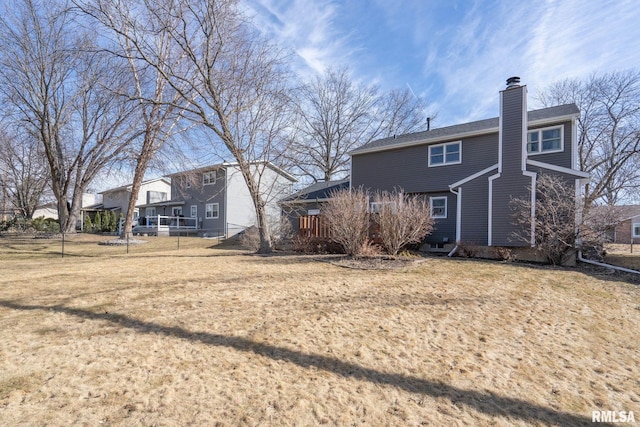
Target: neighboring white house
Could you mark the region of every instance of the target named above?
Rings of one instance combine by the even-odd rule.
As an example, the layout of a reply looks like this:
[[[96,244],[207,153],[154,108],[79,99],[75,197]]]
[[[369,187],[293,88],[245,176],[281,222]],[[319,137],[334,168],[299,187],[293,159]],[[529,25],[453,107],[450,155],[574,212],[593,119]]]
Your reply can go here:
[[[126,214],[131,195],[132,183],[97,193],[102,197],[103,202],[84,207],[82,217],[83,222],[86,215],[94,216],[96,211],[111,211],[115,212],[117,216]],[[171,182],[169,178],[163,177],[145,181],[141,185],[135,205],[134,215],[133,216],[134,220],[140,216],[139,206],[162,201],[167,200],[171,198]]]
[[[47,218],[58,219],[57,202],[52,202],[47,204],[39,206],[37,208],[34,212],[32,218]],[[96,204],[96,194],[90,193],[83,193],[82,197],[82,201],[81,205],[83,209]]]

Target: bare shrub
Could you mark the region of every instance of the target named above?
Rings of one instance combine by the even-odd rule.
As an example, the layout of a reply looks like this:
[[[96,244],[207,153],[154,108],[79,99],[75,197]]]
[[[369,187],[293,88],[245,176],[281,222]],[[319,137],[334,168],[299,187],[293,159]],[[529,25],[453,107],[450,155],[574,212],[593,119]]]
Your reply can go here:
[[[511,262],[515,261],[516,258],[511,249],[506,247],[494,247],[493,250],[493,256],[497,259],[504,261]]]
[[[357,256],[361,253],[363,246],[367,240],[369,227],[369,218],[367,206],[367,195],[363,188],[347,190],[340,190],[332,192],[324,210],[324,214],[329,226],[331,237],[335,242],[341,245],[345,253],[351,256]]]
[[[466,242],[459,242],[458,245],[457,255],[461,257],[472,258],[476,257],[479,252],[478,246],[472,243]]]
[[[260,244],[260,237],[258,229],[255,225],[247,228],[240,234],[240,238],[239,240],[241,245],[245,248],[254,251],[258,251]]]
[[[432,232],[434,221],[430,213],[429,205],[425,199],[417,196],[406,195],[397,189],[392,192],[377,192],[373,198],[375,209],[374,217],[379,226],[379,236],[387,253],[394,256],[404,247],[409,244],[421,242],[425,236]]]
[[[283,216],[279,216],[276,218],[274,218],[269,221],[270,225],[271,239],[275,249],[281,249],[291,242],[295,235],[292,225],[288,218]]]
[[[512,214],[514,223],[520,226],[520,230],[513,235],[514,238],[527,243],[531,242],[532,228],[536,250],[546,258],[551,263],[557,265],[562,263],[566,256],[575,246],[577,236],[575,222],[576,207],[575,192],[575,187],[558,175],[539,174],[536,181],[535,218],[531,216],[532,208],[530,197],[511,199]]]
[[[363,244],[359,255],[365,257],[373,257],[381,255],[383,251],[381,247],[369,239],[367,239]]]

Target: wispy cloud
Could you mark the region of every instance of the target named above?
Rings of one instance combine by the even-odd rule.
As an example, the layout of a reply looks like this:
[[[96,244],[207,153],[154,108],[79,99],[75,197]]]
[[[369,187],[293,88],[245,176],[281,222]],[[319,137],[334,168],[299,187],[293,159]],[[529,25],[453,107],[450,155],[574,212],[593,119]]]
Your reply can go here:
[[[610,4],[597,0],[556,0],[512,2],[407,0],[402,2],[378,0],[246,0],[246,4],[254,11],[260,28],[296,53],[299,60],[297,69],[302,74],[321,72],[328,66],[349,66],[358,80],[380,83],[384,87],[405,87],[408,83],[414,91],[426,98],[439,113],[435,126],[441,126],[498,115],[498,91],[504,88],[506,78],[516,75],[530,88],[530,107],[535,107],[534,95],[554,81],[566,78],[584,78],[595,72],[601,73],[635,67],[640,63],[640,49],[636,48],[640,35],[636,0],[617,0]]]
[[[513,75],[521,76],[524,83],[528,85],[531,96],[530,106],[535,106],[534,95],[554,81],[566,78],[584,78],[595,72],[601,73],[629,68],[640,64],[640,51],[636,47],[640,32],[636,23],[638,16],[631,1],[617,2],[615,7],[604,7],[600,1],[549,1],[543,2],[502,2],[470,8],[460,22],[450,22],[449,39],[433,45],[438,55],[430,54],[425,61],[425,78],[435,78],[443,82],[440,98],[441,119],[452,123],[489,117],[497,114],[498,91],[504,87],[505,79]]]
[[[299,57],[298,71],[303,74],[314,72],[322,73],[328,66],[339,66],[348,61],[349,52],[356,48],[350,45],[348,32],[335,26],[337,7],[333,1],[296,0],[292,1],[274,0],[252,0],[246,3],[255,13],[255,17],[258,27],[265,33],[277,39],[279,43],[293,51]]]

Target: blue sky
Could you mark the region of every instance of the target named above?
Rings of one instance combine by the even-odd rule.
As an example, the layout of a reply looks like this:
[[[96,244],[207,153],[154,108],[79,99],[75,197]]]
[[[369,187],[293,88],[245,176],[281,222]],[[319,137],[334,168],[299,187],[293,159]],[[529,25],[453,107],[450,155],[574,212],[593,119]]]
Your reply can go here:
[[[603,1],[591,0],[534,1],[390,0],[245,0],[244,4],[253,15],[259,28],[282,45],[295,53],[297,71],[303,75],[311,75],[329,67],[349,67],[355,79],[364,82],[380,84],[385,89],[410,87],[417,94],[424,97],[429,104],[429,110],[439,112],[434,127],[498,116],[498,92],[504,88],[507,77],[519,75],[529,91],[529,109],[536,108],[535,97],[538,91],[555,81],[567,78],[586,78],[593,73],[602,73],[640,67],[640,16],[636,0]]]

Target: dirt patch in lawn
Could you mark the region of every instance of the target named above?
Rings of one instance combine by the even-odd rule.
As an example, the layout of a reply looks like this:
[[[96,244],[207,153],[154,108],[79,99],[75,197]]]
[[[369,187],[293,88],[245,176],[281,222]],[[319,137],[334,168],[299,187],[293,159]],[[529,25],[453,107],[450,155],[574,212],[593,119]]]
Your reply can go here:
[[[122,249],[72,240],[66,248],[72,256],[60,258],[50,243],[0,240],[0,416],[14,425],[199,425],[203,426],[308,425],[477,425],[518,426],[541,425],[590,425],[592,411],[632,411],[640,417],[640,287],[619,280],[616,276],[599,277],[577,269],[540,268],[516,264],[436,258],[389,270],[365,270],[339,267],[310,256],[248,256],[243,252],[216,248],[203,239],[173,241],[169,238],[134,247],[128,255]]]
[[[393,270],[411,268],[427,260],[426,258],[414,256],[410,257],[371,256],[361,257],[338,256],[330,255],[331,256],[316,257],[319,261],[326,262],[339,267],[363,270]]]

